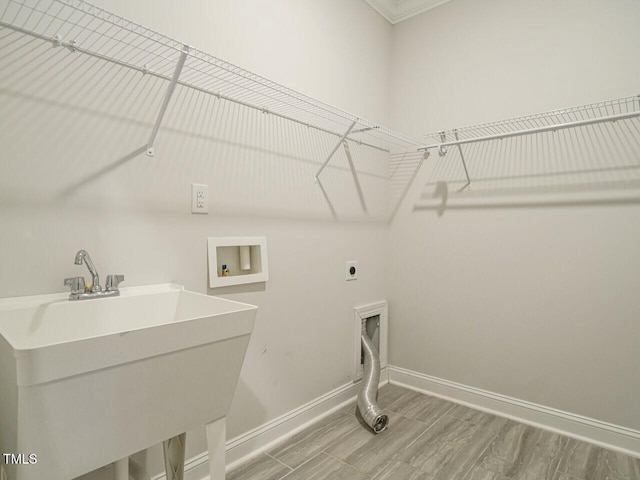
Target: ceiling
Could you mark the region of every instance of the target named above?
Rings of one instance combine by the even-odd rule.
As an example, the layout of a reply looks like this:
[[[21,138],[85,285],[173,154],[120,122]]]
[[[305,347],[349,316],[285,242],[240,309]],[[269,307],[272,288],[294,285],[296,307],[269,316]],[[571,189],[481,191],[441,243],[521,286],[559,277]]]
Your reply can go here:
[[[388,21],[392,24],[395,24],[443,4],[451,0],[364,0]]]

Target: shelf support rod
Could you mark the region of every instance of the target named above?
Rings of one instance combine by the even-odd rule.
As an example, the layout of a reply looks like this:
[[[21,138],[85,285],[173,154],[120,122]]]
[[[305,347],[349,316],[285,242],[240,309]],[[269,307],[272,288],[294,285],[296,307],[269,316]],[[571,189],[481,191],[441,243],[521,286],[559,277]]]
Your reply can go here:
[[[340,139],[320,168],[315,175],[315,180],[317,184],[318,178],[319,176],[340,147],[343,143],[357,122],[355,119],[346,132],[342,135]]]
[[[467,182],[460,190],[461,191],[470,186],[471,185],[471,181],[463,153],[462,148],[460,144],[457,145],[459,151],[462,163],[464,170],[466,176]],[[459,139],[458,132],[455,128],[454,133],[457,142]]]
[[[368,213],[365,201],[364,196],[353,161],[349,146],[347,140],[343,140],[343,147],[347,158],[357,191],[362,208],[365,213]]]
[[[172,77],[166,92],[163,102],[159,111],[151,134],[147,146],[147,150],[146,154],[149,156],[154,156],[154,143],[159,130],[160,125],[166,112],[168,106],[177,84],[182,70],[189,52],[189,47],[183,44],[183,48],[177,63]]]
[[[621,120],[625,120],[633,118],[640,117],[640,112],[626,113],[584,120],[529,129],[506,133],[473,138],[427,145],[419,148],[418,151],[425,151],[431,149],[437,149],[441,150],[448,146],[462,145],[467,144],[515,137],[519,136],[535,134],[548,132],[597,124],[608,122],[615,122]]]

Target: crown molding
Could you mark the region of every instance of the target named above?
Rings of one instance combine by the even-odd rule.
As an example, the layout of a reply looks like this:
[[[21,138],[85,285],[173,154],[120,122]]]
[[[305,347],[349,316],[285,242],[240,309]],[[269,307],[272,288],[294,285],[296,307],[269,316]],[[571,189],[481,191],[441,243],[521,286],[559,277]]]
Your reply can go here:
[[[389,22],[395,24],[448,2],[449,0],[364,0]]]

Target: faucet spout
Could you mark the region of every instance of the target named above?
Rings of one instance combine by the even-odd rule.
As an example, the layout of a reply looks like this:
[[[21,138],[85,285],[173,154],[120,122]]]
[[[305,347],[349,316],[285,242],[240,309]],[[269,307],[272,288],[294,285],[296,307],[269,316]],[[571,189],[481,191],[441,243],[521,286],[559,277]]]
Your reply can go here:
[[[92,277],[92,281],[91,292],[98,292],[102,290],[99,284],[99,276],[97,271],[87,251],[85,250],[81,250],[77,252],[75,259],[75,265],[82,265],[83,262],[87,267]]]

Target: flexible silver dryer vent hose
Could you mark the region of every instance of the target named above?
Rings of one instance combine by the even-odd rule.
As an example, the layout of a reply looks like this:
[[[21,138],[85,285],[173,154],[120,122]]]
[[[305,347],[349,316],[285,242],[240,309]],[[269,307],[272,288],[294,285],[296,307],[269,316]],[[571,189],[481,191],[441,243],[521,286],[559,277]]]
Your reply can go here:
[[[380,363],[378,353],[366,330],[366,318],[362,322],[361,341],[364,357],[363,379],[360,393],[359,393],[357,402],[360,413],[365,422],[373,429],[374,433],[380,433],[386,429],[388,425],[388,416],[384,414],[376,402],[377,392],[380,375]]]

